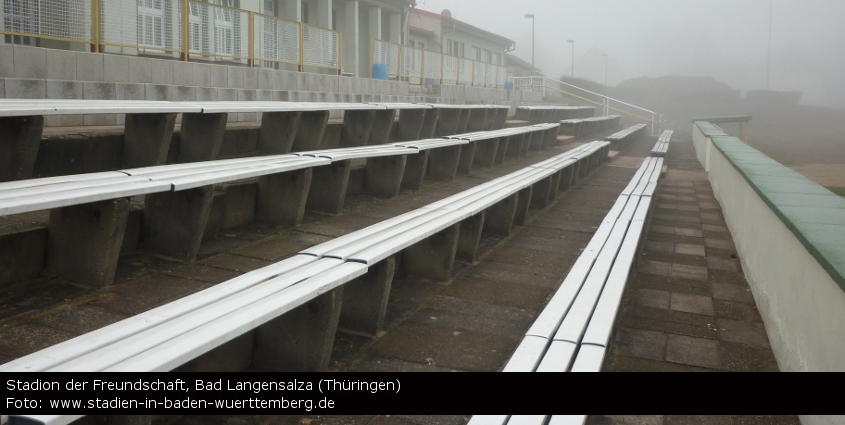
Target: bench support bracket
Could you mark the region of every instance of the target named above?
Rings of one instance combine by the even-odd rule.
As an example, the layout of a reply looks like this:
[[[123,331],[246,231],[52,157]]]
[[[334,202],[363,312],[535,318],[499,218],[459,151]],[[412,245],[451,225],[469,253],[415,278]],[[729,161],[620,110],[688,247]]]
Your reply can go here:
[[[289,225],[294,226],[299,225],[303,220],[305,208],[312,180],[312,169],[304,169],[291,172],[274,174],[260,177],[258,183],[257,219],[275,224]]]
[[[129,199],[123,198],[60,208],[51,210],[48,237],[47,273],[63,279],[97,287],[104,287],[113,283],[120,250],[128,218]]]
[[[409,275],[413,275],[435,280],[445,281],[450,279],[458,245],[459,233],[459,224],[455,224],[432,236],[407,248],[403,253],[402,262],[405,273]]]
[[[340,315],[344,288],[340,286],[256,328],[253,357],[253,365],[260,369],[274,371],[325,371],[328,367]]]
[[[289,112],[264,112],[262,115],[261,126],[259,132],[258,148],[261,153],[266,155],[281,154],[285,154],[291,152],[297,132],[300,120],[303,112],[297,111]]]
[[[44,123],[44,116],[11,117],[0,118],[0,182],[27,179],[33,176],[34,167],[42,135]]]
[[[349,282],[344,285],[344,300],[340,315],[339,327],[345,330],[370,336],[379,336],[383,330],[389,295],[396,267],[395,257],[390,257],[369,268],[366,274]]]

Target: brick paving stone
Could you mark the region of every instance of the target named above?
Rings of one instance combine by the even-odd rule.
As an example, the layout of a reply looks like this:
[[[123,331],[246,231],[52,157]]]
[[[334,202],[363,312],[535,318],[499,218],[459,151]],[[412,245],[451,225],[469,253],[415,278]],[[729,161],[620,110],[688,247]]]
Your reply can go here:
[[[754,300],[753,295],[749,287],[746,285],[724,284],[726,283],[713,282],[711,285],[711,293],[714,299],[731,301],[748,304],[754,304]]]
[[[698,229],[694,229],[679,227],[675,227],[675,234],[682,236],[686,236],[699,238],[703,237],[702,231]]]
[[[591,417],[587,423],[590,425],[662,425],[664,420],[662,415],[634,416],[614,415],[616,416],[607,416]]]
[[[726,226],[709,224],[704,224],[701,226],[702,230],[711,232],[724,233],[726,234],[730,232]]]
[[[668,334],[684,335],[694,337],[717,340],[718,336],[715,326],[711,325],[696,325],[671,321],[664,321],[638,317],[631,315],[626,315],[619,320],[618,326],[626,328],[661,332]]]
[[[641,306],[665,309],[669,309],[670,299],[670,292],[650,289],[637,289],[633,295],[633,303]]]
[[[775,358],[770,348],[751,345],[746,344],[721,341],[720,346],[721,352],[722,366],[726,371],[749,372],[777,372],[779,369]]]
[[[762,319],[757,309],[753,304],[736,302],[724,300],[714,299],[713,304],[715,315],[719,317],[737,320],[762,322]]]
[[[730,416],[709,415],[697,415],[693,416],[679,415],[666,415],[663,425],[732,425],[731,418]]]
[[[704,241],[706,247],[709,248],[729,250],[734,250],[735,248],[733,244],[730,240],[720,239],[705,238]]]
[[[708,269],[712,269],[725,271],[732,272],[739,272],[740,270],[739,262],[734,259],[727,259],[714,256],[706,256],[707,266]]]
[[[660,332],[623,328],[621,327],[617,329],[612,349],[614,354],[626,356],[656,360],[664,360],[666,345],[666,335]]]
[[[762,347],[769,347],[769,341],[762,323],[728,319],[724,318],[718,318],[716,325],[718,329],[720,340],[724,341],[740,343]]]
[[[672,253],[674,248],[674,244],[670,242],[652,241],[646,241],[645,246],[645,250],[656,251],[661,252]]]
[[[671,276],[679,278],[694,280],[707,281],[707,269],[702,267],[691,266],[682,264],[673,263],[671,270]]]
[[[671,293],[670,308],[672,310],[690,313],[712,316],[715,314],[712,299],[708,296],[693,295],[678,293]]]
[[[701,245],[685,244],[679,243],[674,245],[674,252],[678,254],[692,255],[697,256],[705,256],[705,246]]]
[[[717,369],[721,366],[720,354],[718,341],[679,335],[668,335],[666,347],[666,360],[672,362],[694,366],[707,367]]]
[[[537,286],[510,283],[471,278],[459,278],[447,287],[441,294],[458,298],[465,298],[495,304],[499,304],[522,308],[530,308],[542,304],[550,292],[550,289]]]
[[[652,225],[648,227],[648,229],[649,233],[653,232],[670,234],[674,234],[675,233],[675,229],[674,227],[664,226]]]
[[[672,264],[663,262],[653,261],[641,261],[637,270],[642,273],[652,274],[666,276],[672,276]]]

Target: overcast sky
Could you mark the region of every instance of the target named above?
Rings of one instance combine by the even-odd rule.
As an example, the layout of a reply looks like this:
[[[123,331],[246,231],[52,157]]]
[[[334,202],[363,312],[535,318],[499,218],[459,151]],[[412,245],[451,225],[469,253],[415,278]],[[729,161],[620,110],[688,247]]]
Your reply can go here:
[[[536,36],[535,64],[549,77],[571,73],[571,46],[566,40],[575,40],[575,75],[603,83],[605,79],[605,52],[608,56],[607,76],[610,86],[627,79],[642,76],[656,77],[668,75],[711,76],[740,90],[765,89],[769,25],[769,0],[417,0],[418,8],[434,12],[449,9],[455,18],[517,41],[515,54],[527,61],[531,61],[531,20],[524,18],[525,14],[535,14]],[[805,92],[803,103],[845,107],[845,0],[771,0],[773,4],[771,47],[771,90],[801,90]]]

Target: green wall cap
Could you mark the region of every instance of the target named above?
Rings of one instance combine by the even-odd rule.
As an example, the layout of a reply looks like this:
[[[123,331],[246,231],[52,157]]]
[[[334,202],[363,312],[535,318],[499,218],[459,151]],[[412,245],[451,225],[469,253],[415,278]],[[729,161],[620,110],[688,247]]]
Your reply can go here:
[[[787,167],[780,164],[734,137],[718,135],[710,138],[714,145],[727,159],[778,217],[828,273],[841,289],[845,290],[845,200]],[[709,129],[704,123],[695,122],[701,128]]]

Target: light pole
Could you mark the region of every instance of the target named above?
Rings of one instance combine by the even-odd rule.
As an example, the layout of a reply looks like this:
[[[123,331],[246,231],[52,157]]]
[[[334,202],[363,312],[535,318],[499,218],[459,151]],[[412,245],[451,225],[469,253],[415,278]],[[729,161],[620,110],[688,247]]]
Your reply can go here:
[[[571,65],[571,76],[574,80],[574,40],[570,40],[572,39],[568,40],[567,39],[567,43],[571,43],[572,45]]]
[[[607,87],[608,81],[608,56],[607,54],[603,54],[603,57],[605,57],[606,66],[605,81],[605,87]]]
[[[533,68],[535,65],[534,58],[535,60],[535,39],[534,35],[535,33],[534,28],[535,16],[532,14],[527,14],[526,13],[525,18],[530,18],[532,21],[532,59],[531,63]]]
[[[770,73],[771,55],[771,44],[772,26],[773,4],[773,0],[770,0],[770,8],[769,25],[768,44],[767,67],[767,75],[766,90],[770,90],[770,77],[771,71]]]

